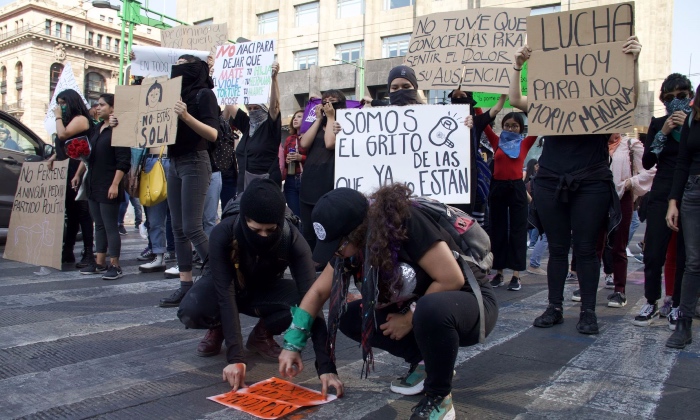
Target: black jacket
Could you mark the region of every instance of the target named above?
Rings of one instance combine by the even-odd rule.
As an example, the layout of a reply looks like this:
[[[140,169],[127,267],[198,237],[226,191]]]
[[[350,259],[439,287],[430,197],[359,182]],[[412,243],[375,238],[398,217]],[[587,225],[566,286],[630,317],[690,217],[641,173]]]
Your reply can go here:
[[[129,172],[131,164],[131,151],[129,147],[112,147],[111,143],[112,133],[112,128],[108,126],[104,130],[100,131],[100,126],[95,129],[90,140],[91,152],[88,160],[87,189],[87,195],[90,200],[102,203],[120,203],[125,200],[124,189],[121,181],[119,184],[117,197],[113,199],[108,199],[108,191],[112,184],[117,170],[121,170],[125,174]]]

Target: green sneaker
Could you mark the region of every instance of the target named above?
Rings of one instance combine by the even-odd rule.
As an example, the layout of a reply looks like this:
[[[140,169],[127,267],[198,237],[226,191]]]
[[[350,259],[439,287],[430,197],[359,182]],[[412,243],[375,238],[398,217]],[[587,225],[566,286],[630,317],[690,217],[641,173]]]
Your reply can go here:
[[[421,364],[413,364],[410,368],[407,374],[403,377],[401,377],[396,380],[392,381],[390,389],[394,392],[404,395],[416,395],[422,392],[425,379],[426,379],[427,375],[425,371],[425,365]]]
[[[432,420],[454,420],[456,415],[452,402],[452,398],[451,393],[444,397],[430,396],[432,395],[426,395],[417,405],[412,408],[413,413],[409,420],[427,419]]]

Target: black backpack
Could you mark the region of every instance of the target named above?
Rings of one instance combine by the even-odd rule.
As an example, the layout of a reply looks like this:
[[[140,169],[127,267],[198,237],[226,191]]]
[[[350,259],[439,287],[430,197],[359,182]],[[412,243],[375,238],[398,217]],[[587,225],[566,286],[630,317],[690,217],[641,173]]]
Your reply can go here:
[[[218,136],[212,148],[210,146],[210,155],[217,168],[221,171],[226,171],[233,167],[234,171],[238,172],[235,156],[235,143],[236,137],[229,123],[220,112],[219,115],[219,125]],[[200,95],[205,89],[201,89],[196,95],[197,105],[199,106]]]

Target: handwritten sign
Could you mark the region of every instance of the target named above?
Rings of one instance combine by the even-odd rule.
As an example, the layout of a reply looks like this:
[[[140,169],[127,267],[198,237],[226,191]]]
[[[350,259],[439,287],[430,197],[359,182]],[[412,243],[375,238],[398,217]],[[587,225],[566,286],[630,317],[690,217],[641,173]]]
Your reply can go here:
[[[321,393],[278,378],[273,378],[257,383],[251,386],[237,391],[210,397],[208,399],[263,419],[276,419],[284,416],[302,407],[321,405],[336,399],[335,395],[329,394],[325,400]]]
[[[160,76],[170,76],[172,66],[175,65],[179,57],[183,55],[188,54],[195,56],[205,61],[209,55],[209,51],[187,50],[183,49],[165,48],[149,46],[139,46],[135,45],[132,47],[136,59],[132,61],[131,74],[135,76],[153,77]]]
[[[62,240],[64,228],[65,202],[69,160],[55,162],[51,171],[46,162],[25,162],[21,168],[19,180],[13,202],[7,240],[3,258],[39,266],[46,266],[61,269]]]
[[[415,105],[399,107],[393,106],[377,108],[337,110],[337,119],[343,130],[336,136],[335,159],[335,187],[349,187],[367,194],[382,186],[397,182],[405,183],[415,195],[430,197],[448,203],[470,203],[470,130],[462,123],[469,112],[468,105]]]
[[[255,104],[266,103],[269,99],[271,84],[271,67],[274,61],[275,49],[275,40],[263,40],[237,44],[227,44],[218,47],[215,55],[214,72],[212,76],[215,85],[214,89],[219,105],[244,104]]]
[[[475,107],[486,108],[494,107],[500,98],[500,94],[487,93],[483,92],[474,92],[473,97],[476,102]],[[521,71],[520,76],[521,91],[523,96],[527,96],[527,61],[523,66]],[[504,105],[504,108],[513,108],[507,98]]]
[[[57,95],[67,89],[72,89],[78,93],[87,107],[90,107],[87,101],[83,95],[83,89],[76,81],[70,62],[67,61],[62,71],[53,94],[51,101],[48,107],[48,111],[44,121],[44,127],[49,135],[56,133],[56,125],[54,109],[57,105]]]
[[[178,117],[174,110],[174,106],[180,97],[182,77],[176,78],[164,81],[157,79],[144,79],[142,85],[130,86],[117,86],[115,92],[115,115],[120,123],[113,129],[112,140],[112,146],[133,147],[153,147],[174,144],[176,139]]]
[[[632,3],[620,3],[606,6],[528,17],[528,42],[533,51],[529,64],[528,91],[529,132],[539,135],[606,133],[623,131],[634,126],[634,56],[622,53],[622,46],[630,36],[634,35],[634,8]]]
[[[408,50],[404,63],[414,69],[421,89],[447,89],[456,88],[461,82],[463,90],[507,94],[512,70],[514,51],[525,44],[526,28],[526,18],[531,11],[526,8],[480,8],[466,10],[438,13],[421,17],[416,20]]]
[[[300,127],[300,133],[305,133],[317,119],[315,108],[322,100],[318,98],[314,98],[309,101],[304,110],[303,118]],[[346,100],[346,108],[362,108],[362,104],[358,101],[352,100]]]
[[[200,25],[186,26],[179,26],[165,30],[161,30],[161,47],[180,49],[184,49],[206,51],[213,55],[217,46],[225,44],[228,38],[228,30],[226,22],[221,24]]]

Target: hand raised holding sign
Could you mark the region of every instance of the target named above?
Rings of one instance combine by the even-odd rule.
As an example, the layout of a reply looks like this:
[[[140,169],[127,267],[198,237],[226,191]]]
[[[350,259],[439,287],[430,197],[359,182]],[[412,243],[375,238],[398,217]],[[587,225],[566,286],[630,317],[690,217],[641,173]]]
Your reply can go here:
[[[175,103],[174,110],[174,111],[178,116],[181,120],[186,121],[190,115],[187,110],[187,104],[181,100],[183,99],[181,98]]]
[[[118,120],[116,116],[113,115],[115,114],[110,114],[108,122],[110,127],[116,127],[118,124]]]
[[[515,67],[520,70],[524,64],[530,57],[532,51],[527,44],[518,49],[515,54]]]
[[[234,392],[241,388],[245,388],[246,365],[243,363],[236,363],[234,364],[230,364],[225,367],[222,376],[224,381],[228,381]]]
[[[634,36],[630,36],[627,40],[623,46],[623,53],[628,54],[633,54],[635,60],[637,60],[643,46],[639,42],[637,36]]]
[[[464,125],[471,129],[473,128],[473,117],[470,115],[469,115],[465,117],[464,121]]]
[[[272,78],[276,78],[279,72],[280,67],[278,62],[276,61],[272,63],[271,70],[271,76]]]

